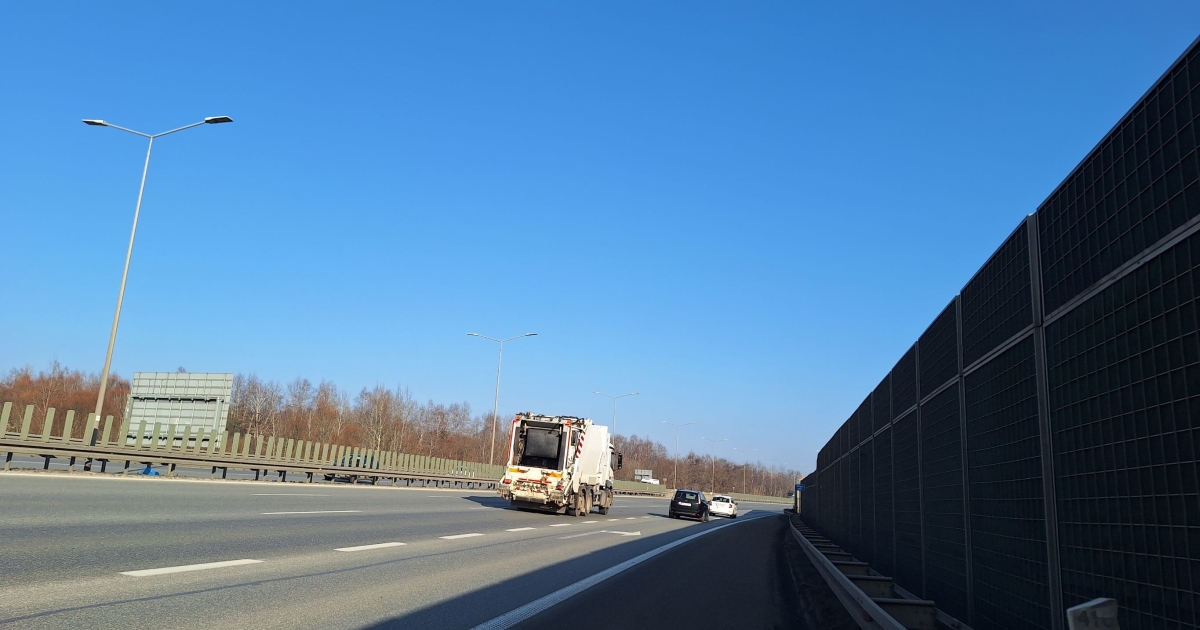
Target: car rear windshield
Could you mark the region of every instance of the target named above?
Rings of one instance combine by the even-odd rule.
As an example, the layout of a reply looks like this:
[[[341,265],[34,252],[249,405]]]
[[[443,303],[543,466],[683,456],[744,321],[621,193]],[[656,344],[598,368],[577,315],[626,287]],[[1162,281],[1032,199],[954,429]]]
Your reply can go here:
[[[678,492],[675,496],[675,501],[697,501],[698,497],[697,493],[691,492]]]
[[[721,496],[717,496],[713,498],[714,503],[715,502],[730,503],[732,502],[730,498],[729,497]]]

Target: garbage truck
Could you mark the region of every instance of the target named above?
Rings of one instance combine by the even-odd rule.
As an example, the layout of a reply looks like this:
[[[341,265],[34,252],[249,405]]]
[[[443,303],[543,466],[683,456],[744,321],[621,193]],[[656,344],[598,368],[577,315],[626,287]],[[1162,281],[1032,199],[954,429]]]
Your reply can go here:
[[[584,516],[595,508],[602,514],[607,514],[613,502],[613,471],[621,467],[621,456],[615,452],[606,426],[594,424],[590,419],[570,416],[548,416],[525,412],[517,414],[512,424],[509,459],[503,477],[498,485],[498,493],[518,509]]]

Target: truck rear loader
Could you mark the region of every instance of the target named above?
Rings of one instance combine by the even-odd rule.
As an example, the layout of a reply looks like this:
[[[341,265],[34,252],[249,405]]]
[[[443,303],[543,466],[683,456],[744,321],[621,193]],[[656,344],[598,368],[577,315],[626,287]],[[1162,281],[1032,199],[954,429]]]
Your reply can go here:
[[[527,412],[517,414],[512,425],[509,460],[503,477],[498,485],[498,493],[516,508],[582,516],[597,508],[600,514],[607,514],[613,502],[613,470],[620,467],[619,457],[614,451],[607,427],[594,424],[590,419],[567,416],[545,416]]]

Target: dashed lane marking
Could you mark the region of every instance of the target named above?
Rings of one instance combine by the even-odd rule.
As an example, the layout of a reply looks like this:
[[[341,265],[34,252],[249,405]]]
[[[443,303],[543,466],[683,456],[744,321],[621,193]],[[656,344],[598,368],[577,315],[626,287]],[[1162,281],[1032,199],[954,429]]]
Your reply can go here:
[[[590,524],[598,522],[599,521],[593,520],[583,521],[584,524]]]
[[[361,513],[361,510],[323,510],[321,511],[294,511],[272,512],[260,513],[263,515],[280,515],[303,514],[313,514],[336,513]]]
[[[344,552],[351,552],[362,551],[386,548],[406,545],[406,543],[400,542],[387,542],[389,543],[384,543],[365,545],[352,547],[340,548],[335,549],[335,551]]]
[[[237,560],[178,566],[161,568],[121,572],[121,575],[137,577],[144,577],[175,573],[205,570],[260,563],[264,560],[248,559]]]
[[[548,526],[550,527],[562,527],[569,526],[572,524],[568,523],[560,523],[556,524],[552,524]]]
[[[469,533],[463,534],[444,536],[438,538],[448,540],[452,540],[472,537],[483,536],[483,533]]]
[[[515,528],[504,530],[510,532],[514,532],[527,531],[535,529],[536,528],[530,527],[518,527],[520,528]]]

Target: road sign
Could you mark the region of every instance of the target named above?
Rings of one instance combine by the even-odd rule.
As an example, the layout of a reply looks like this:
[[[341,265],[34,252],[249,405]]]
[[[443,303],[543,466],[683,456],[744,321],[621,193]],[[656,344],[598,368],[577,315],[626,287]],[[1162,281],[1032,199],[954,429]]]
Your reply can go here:
[[[795,484],[795,491],[798,492],[803,492],[805,489],[805,485],[803,484]]]

